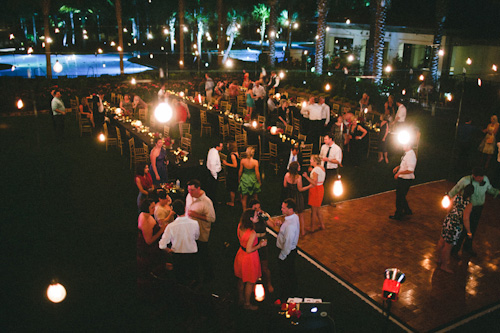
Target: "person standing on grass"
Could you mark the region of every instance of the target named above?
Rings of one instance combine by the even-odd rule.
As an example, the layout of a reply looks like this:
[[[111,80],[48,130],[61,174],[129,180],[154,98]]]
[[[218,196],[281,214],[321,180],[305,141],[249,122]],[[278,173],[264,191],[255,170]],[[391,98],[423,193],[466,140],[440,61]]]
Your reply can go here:
[[[415,178],[414,172],[417,161],[416,155],[412,148],[410,143],[402,145],[405,152],[402,158],[400,165],[393,169],[394,179],[397,181],[396,186],[396,210],[394,215],[389,216],[390,219],[401,220],[406,215],[413,215],[412,211],[409,206],[407,201],[406,196]]]
[[[281,286],[280,295],[280,299],[285,302],[289,297],[296,296],[298,286],[295,265],[297,253],[296,247],[299,239],[300,227],[299,217],[295,214],[296,202],[292,199],[286,199],[282,204],[281,208],[282,212],[285,216],[284,221],[280,226],[280,230],[277,237],[276,246],[281,250],[279,254],[278,262]]]

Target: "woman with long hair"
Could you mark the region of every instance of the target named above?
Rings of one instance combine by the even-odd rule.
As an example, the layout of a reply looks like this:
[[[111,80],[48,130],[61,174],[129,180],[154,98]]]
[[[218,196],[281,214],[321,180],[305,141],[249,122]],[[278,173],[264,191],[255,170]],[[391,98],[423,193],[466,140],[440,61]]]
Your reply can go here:
[[[258,252],[257,250],[267,245],[267,240],[263,239],[259,242],[253,225],[259,220],[258,214],[255,210],[249,209],[243,212],[237,231],[240,247],[236,255],[234,263],[234,268],[235,276],[238,277],[238,290],[239,302],[245,309],[252,310],[258,310],[257,306],[251,305],[250,300],[257,279],[261,277],[261,266]]]
[[[168,223],[162,223],[158,224],[154,218],[155,202],[149,199],[144,199],[139,206],[140,212],[138,219],[137,257],[138,275],[140,277],[146,277],[151,272],[156,272],[166,264],[166,255],[159,248],[159,239],[163,233]]]
[[[140,211],[141,204],[148,196],[150,191],[154,190],[153,182],[152,178],[149,172],[149,165],[146,163],[140,163],[136,169],[135,183],[138,189],[139,189],[139,193],[137,199],[137,205]]]
[[[150,171],[152,171],[152,175],[153,184],[158,186],[162,183],[166,183],[168,178],[167,169],[168,160],[166,160],[167,153],[165,148],[163,148],[164,142],[164,138],[159,138],[150,153]]]
[[[245,94],[247,94],[246,95],[247,114],[245,118],[249,120],[250,119],[252,118],[252,114],[255,107],[255,100],[256,98],[254,94],[253,93],[253,84],[251,81],[248,86],[248,88]]]
[[[309,176],[305,171],[303,175],[309,182],[311,184],[304,188],[304,190],[309,190],[309,196],[308,203],[311,207],[311,215],[310,230],[305,231],[315,232],[315,219],[320,225],[320,229],[326,229],[320,213],[320,208],[323,200],[324,192],[323,182],[324,182],[326,175],[325,169],[322,165],[320,155],[312,155],[310,161],[312,168]]]
[[[79,111],[81,115],[89,119],[92,124],[93,127],[95,127],[95,125],[92,111],[88,102],[88,98],[87,97],[83,97],[79,100],[81,100],[81,102],[79,106]]]
[[[388,158],[387,141],[387,137],[389,132],[389,128],[388,117],[385,115],[380,115],[380,130],[378,140],[378,162],[380,162],[385,159],[385,163],[389,163]]]
[[[230,201],[226,203],[229,206],[234,206],[236,194],[238,190],[238,179],[239,163],[240,165],[239,158],[239,154],[237,148],[236,142],[233,141],[228,143],[228,149],[230,153],[227,157],[227,160],[222,162],[226,167],[227,172],[226,179],[226,188],[230,194]]]
[[[261,192],[261,181],[259,169],[259,162],[253,158],[255,152],[255,148],[249,146],[246,150],[246,156],[241,160],[239,172],[239,185],[238,189],[242,196],[242,203],[243,211],[245,211],[247,207],[247,199],[249,196],[257,200],[257,194]]]
[[[438,243],[437,250],[439,256],[438,263],[440,265],[440,269],[449,273],[454,273],[449,266],[451,250],[454,245],[456,245],[465,226],[467,233],[467,237],[471,238],[472,236],[470,225],[470,215],[472,210],[471,197],[474,192],[474,186],[469,183],[464,189],[462,194],[457,194],[453,200],[453,206],[443,222],[443,226],[440,239]]]
[[[486,134],[479,147],[479,151],[483,154],[483,161],[485,155],[486,157],[485,169],[487,169],[492,156],[494,153],[496,146],[496,135],[498,131],[499,127],[498,119],[496,115],[492,115],[490,120],[490,124],[482,131]]]
[[[295,161],[290,163],[288,170],[284,177],[283,184],[284,189],[285,187],[285,198],[290,198],[294,199],[297,205],[295,211],[299,217],[301,235],[303,236],[306,234],[305,229],[303,212],[304,208],[304,200],[302,192],[308,189],[302,186],[302,178],[300,174],[300,167],[299,162]]]

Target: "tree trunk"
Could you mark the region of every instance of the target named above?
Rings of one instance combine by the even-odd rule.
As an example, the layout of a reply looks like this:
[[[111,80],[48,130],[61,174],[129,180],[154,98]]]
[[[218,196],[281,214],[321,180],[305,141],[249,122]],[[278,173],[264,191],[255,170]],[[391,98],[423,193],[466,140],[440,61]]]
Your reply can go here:
[[[204,32],[203,23],[200,17],[198,19],[198,28],[197,41],[198,57],[197,55],[198,63],[198,70],[199,70],[201,65],[202,51],[202,40]]]
[[[436,3],[436,22],[431,59],[430,70],[432,80],[434,87],[438,88],[438,72],[439,56],[438,52],[440,50],[446,16],[447,8],[448,4],[448,0],[438,0]]]
[[[364,75],[373,75],[374,51],[374,38],[375,32],[377,7],[376,2],[371,1],[369,9],[370,13],[370,26],[369,39],[367,40],[365,54]]]
[[[51,52],[50,49],[49,37],[50,38],[49,18],[50,6],[50,0],[43,0],[42,3],[42,7],[44,18],[44,30],[45,42],[46,64],[46,68],[47,78],[52,80]]]
[[[375,29],[374,40],[374,55],[373,74],[375,77],[375,83],[380,83],[383,73],[383,58],[385,46],[385,25],[387,9],[390,4],[390,0],[377,0],[377,8]]]
[[[179,0],[179,52],[180,56],[179,61],[180,69],[184,69],[184,14],[185,16],[184,9],[184,0]]]
[[[115,2],[115,6],[116,16],[118,27],[118,43],[119,47],[120,67],[120,74],[123,75],[124,73],[123,52],[123,30],[122,17],[122,13],[121,0],[116,0]]]
[[[75,28],[74,19],[74,15],[73,11],[70,11],[69,14],[71,26],[71,34],[72,38],[71,39],[72,41],[72,45],[75,45]]]
[[[230,26],[229,25],[228,30],[227,35],[228,33],[230,38],[229,42],[228,47],[223,57],[222,62],[224,64],[228,58],[229,56],[230,51],[232,47],[233,41],[234,43],[234,39],[236,28],[236,17],[233,17]]]
[[[326,18],[329,10],[328,5],[328,0],[318,0],[318,11],[317,34],[316,44],[315,59],[315,72],[321,76],[323,72],[323,64],[326,34]]]
[[[269,60],[268,62],[270,67],[273,68],[275,65],[275,56],[276,50],[275,45],[277,30],[277,22],[278,0],[269,0],[270,14],[268,34],[269,46]]]
[[[32,16],[33,28],[33,43],[37,44],[37,37],[36,24],[35,15]]]
[[[225,24],[224,7],[223,0],[217,0],[217,4],[218,28],[217,32],[218,46],[218,62],[219,66],[223,64],[223,57],[222,50],[224,50],[225,44],[225,32],[224,34],[225,29],[224,28]]]
[[[169,21],[169,31],[170,35],[171,53],[173,54],[175,50],[175,17],[172,17]]]

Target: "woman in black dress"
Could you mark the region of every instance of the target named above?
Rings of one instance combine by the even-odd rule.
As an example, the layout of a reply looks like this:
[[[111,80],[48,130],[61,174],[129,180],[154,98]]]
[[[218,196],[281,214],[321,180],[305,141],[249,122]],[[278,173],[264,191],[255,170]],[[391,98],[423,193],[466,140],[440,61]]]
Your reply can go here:
[[[283,185],[285,189],[285,199],[290,198],[294,199],[296,203],[296,207],[295,211],[299,217],[301,234],[303,237],[305,234],[305,229],[303,212],[304,208],[304,200],[302,192],[306,190],[302,185],[302,178],[299,173],[300,167],[299,163],[295,161],[290,163],[288,171],[285,175],[283,182]]]
[[[387,144],[387,138],[389,131],[388,116],[384,115],[380,115],[380,130],[378,140],[378,162],[380,162],[385,159],[385,163],[389,163],[388,159]]]
[[[363,139],[367,134],[367,130],[357,122],[357,118],[354,118],[349,129],[351,138],[349,142],[349,150],[352,160],[354,166],[359,166],[361,159],[362,150],[363,146]]]
[[[227,157],[227,160],[223,162],[226,167],[227,172],[226,179],[226,188],[230,193],[230,201],[226,203],[229,206],[234,206],[235,199],[238,188],[238,173],[240,165],[239,164],[239,155],[237,150],[237,146],[235,142],[228,142],[228,149],[230,153]]]

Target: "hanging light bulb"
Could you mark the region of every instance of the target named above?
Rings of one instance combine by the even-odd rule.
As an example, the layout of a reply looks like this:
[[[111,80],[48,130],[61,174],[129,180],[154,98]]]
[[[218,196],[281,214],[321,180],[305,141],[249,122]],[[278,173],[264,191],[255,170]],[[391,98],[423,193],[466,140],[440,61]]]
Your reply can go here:
[[[172,117],[173,113],[171,106],[167,103],[159,103],[154,112],[155,116],[156,119],[161,123],[165,123],[169,121]]]
[[[136,79],[134,78],[131,79],[131,84],[135,85],[136,83]]]
[[[99,141],[101,142],[105,142],[106,138],[104,134],[102,133],[100,133],[98,137]]]
[[[46,292],[48,299],[54,303],[59,303],[63,301],[67,295],[65,287],[59,283],[54,282],[47,288],[47,292]]]
[[[335,196],[341,196],[343,193],[343,186],[341,181],[341,177],[339,174],[337,180],[334,181],[333,190],[334,197]]]
[[[441,202],[442,207],[444,208],[448,208],[450,206],[451,202],[450,197],[449,198],[448,194],[445,194]]]
[[[19,99],[17,103],[17,107],[18,109],[22,109],[24,107],[24,103],[23,103],[22,99]]]
[[[325,86],[325,90],[328,91],[332,88],[331,87],[329,83],[328,82]]]
[[[53,67],[54,72],[59,73],[63,70],[63,66],[61,64],[57,59],[56,62],[54,66]]]

